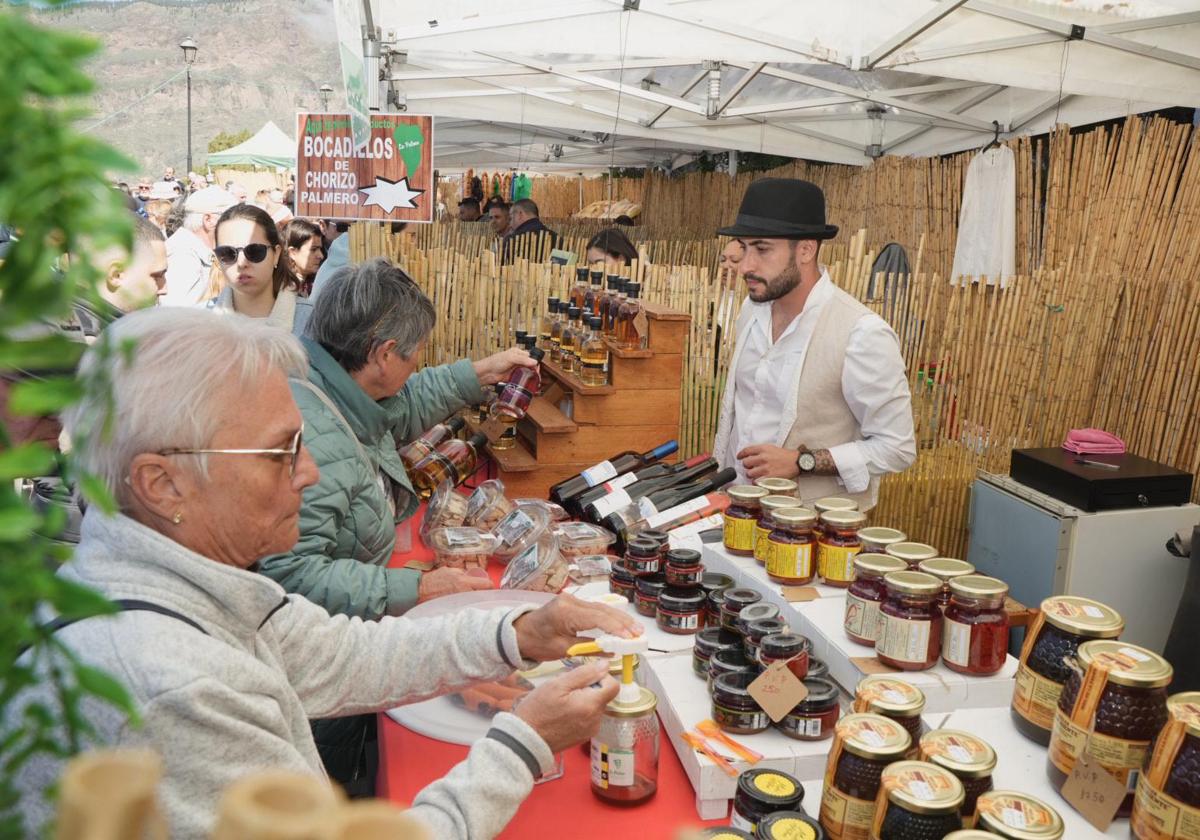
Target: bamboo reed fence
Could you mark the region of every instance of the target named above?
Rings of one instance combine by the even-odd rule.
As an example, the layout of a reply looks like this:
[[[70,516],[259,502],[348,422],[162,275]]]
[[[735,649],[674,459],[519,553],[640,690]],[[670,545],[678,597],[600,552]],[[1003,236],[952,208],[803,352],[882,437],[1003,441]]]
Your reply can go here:
[[[833,220],[843,232],[821,250],[833,280],[880,314],[894,327],[907,365],[919,446],[918,461],[905,473],[885,476],[873,521],[897,527],[955,557],[965,552],[969,485],[979,470],[1006,472],[1011,448],[1058,445],[1070,428],[1096,426],[1124,437],[1131,451],[1194,473],[1200,471],[1200,170],[1192,128],[1156,118],[1075,134],[1062,129],[1043,141],[1013,140],[1018,172],[1018,271],[1005,286],[949,281],[963,176],[970,156],[915,160],[885,158],[864,170],[796,164],[793,173],[823,182]],[[746,180],[706,175],[685,182],[665,204],[659,183],[648,175],[645,198],[650,217],[674,219],[685,207],[705,220],[672,230],[662,222],[630,231],[649,261],[632,266],[647,298],[689,312],[692,325],[683,379],[681,454],[693,455],[711,447],[733,344],[733,325],[742,293],[722,280],[716,266],[721,243],[710,231],[732,218]],[[535,329],[548,296],[568,289],[571,269],[542,262],[548,246],[530,243],[512,265],[500,266],[487,228],[453,223],[420,227],[413,235],[390,236],[381,226],[356,225],[351,253],[393,256],[427,290],[440,318],[427,352],[429,364],[484,355],[510,343],[513,329]],[[908,278],[870,276],[880,246],[891,240],[906,245],[914,271]],[[569,222],[559,226],[561,248],[579,254],[598,224]]]

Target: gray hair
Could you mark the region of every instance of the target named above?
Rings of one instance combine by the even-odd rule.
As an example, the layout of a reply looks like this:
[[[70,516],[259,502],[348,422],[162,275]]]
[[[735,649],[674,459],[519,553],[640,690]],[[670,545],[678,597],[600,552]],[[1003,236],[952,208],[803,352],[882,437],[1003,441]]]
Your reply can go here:
[[[364,368],[373,349],[383,342],[394,339],[400,356],[409,359],[432,331],[436,323],[436,313],[432,303],[407,274],[384,258],[375,258],[359,265],[340,268],[329,277],[316,300],[307,328],[308,335],[324,347],[345,370],[353,372]]]
[[[78,369],[87,386],[84,398],[66,410],[62,419],[82,470],[96,475],[122,506],[128,499],[124,480],[135,455],[171,448],[206,448],[229,413],[237,410],[238,395],[254,390],[269,371],[278,370],[290,376],[303,376],[307,369],[307,358],[299,341],[287,332],[242,315],[179,307],[156,307],[130,313],[117,320],[84,355]],[[205,456],[190,456],[199,475],[207,475]]]
[[[199,231],[203,226],[203,221],[206,214],[194,212],[185,212],[181,226],[193,232]]]

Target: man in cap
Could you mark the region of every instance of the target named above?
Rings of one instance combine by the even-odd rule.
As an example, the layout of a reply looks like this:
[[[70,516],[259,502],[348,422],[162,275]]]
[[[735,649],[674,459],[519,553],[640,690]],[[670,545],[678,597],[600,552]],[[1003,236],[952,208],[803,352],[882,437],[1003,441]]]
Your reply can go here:
[[[235,203],[234,196],[213,185],[193,192],[184,203],[185,214],[183,225],[167,239],[167,258],[168,262],[166,292],[160,303],[169,306],[185,306],[202,304],[207,294],[212,267],[216,223],[221,214]]]
[[[875,506],[881,474],[905,470],[916,458],[911,398],[896,334],[882,319],[834,284],[818,260],[821,241],[835,237],[838,227],[826,224],[824,195],[818,186],[802,180],[767,178],[753,182],[747,189],[735,224],[717,231],[740,242],[745,252],[738,267],[749,294],[738,316],[735,345],[713,452],[723,466],[733,466],[744,481],[770,476],[797,479],[800,497],[807,502],[833,495],[854,497],[863,511]]]

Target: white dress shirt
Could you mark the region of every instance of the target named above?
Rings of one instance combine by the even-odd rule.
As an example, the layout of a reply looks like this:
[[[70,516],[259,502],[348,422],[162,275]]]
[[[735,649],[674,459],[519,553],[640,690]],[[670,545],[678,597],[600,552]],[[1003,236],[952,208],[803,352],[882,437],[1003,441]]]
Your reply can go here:
[[[165,293],[160,300],[160,306],[199,306],[206,302],[214,257],[213,250],[192,231],[185,227],[180,227],[166,240],[167,262]]]
[[[915,437],[906,374],[895,333],[883,319],[873,314],[858,319],[849,336],[842,376],[842,393],[861,430],[861,439],[833,446],[829,450],[838,471],[838,480],[849,494],[867,490],[871,476],[904,470],[916,457]],[[802,311],[784,330],[777,341],[772,341],[772,304],[746,301],[744,306],[753,307],[753,317],[740,341],[744,343],[736,369],[731,372],[734,395],[734,413],[728,448],[720,462],[735,467],[740,482],[748,480],[736,454],[755,443],[782,446],[790,430],[782,424],[788,401],[792,399],[821,310],[834,292],[834,284],[825,272],[811,291]]]

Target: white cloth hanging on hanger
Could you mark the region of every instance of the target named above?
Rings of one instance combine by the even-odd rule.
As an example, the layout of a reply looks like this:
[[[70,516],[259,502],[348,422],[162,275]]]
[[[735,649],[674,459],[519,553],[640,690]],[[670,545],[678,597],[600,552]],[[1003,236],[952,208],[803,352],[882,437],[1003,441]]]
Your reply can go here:
[[[958,233],[951,276],[951,283],[970,282],[983,277],[989,285],[1000,281],[1002,287],[1015,272],[1015,160],[1012,150],[1004,145],[977,154],[968,167],[960,212]]]

